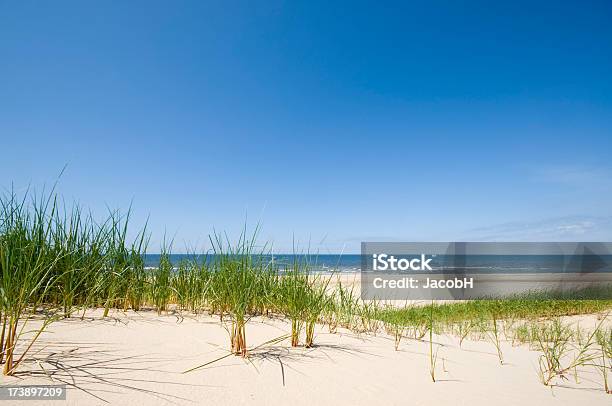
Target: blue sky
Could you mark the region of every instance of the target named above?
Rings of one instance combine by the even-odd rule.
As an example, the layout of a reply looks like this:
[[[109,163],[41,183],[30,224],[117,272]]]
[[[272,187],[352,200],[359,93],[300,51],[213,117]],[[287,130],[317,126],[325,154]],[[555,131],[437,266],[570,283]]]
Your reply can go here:
[[[242,2],[210,1],[154,2],[12,2],[0,1],[0,188],[21,190],[51,185],[67,163],[58,191],[101,214],[109,207],[125,208],[133,201],[135,226],[149,217],[154,252],[165,231],[174,238],[176,251],[204,247],[212,228],[236,235],[244,223],[262,222],[261,240],[271,242],[277,251],[290,251],[293,240],[315,252],[357,252],[361,240],[612,240],[612,7],[609,2],[386,2]]]

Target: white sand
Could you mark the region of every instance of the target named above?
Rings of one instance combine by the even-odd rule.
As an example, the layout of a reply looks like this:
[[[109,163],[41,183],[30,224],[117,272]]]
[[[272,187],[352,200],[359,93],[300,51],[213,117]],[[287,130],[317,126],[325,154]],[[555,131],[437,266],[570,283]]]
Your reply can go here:
[[[321,328],[314,341],[319,345],[313,349],[289,348],[287,341],[253,351],[248,361],[233,355],[199,370],[185,374],[181,372],[227,354],[228,334],[216,317],[204,316],[180,318],[174,315],[158,316],[153,312],[114,312],[111,319],[101,320],[101,312],[87,313],[92,318],[63,320],[54,323],[39,341],[35,356],[42,363],[29,362],[20,369],[34,371],[35,376],[29,373],[0,378],[2,384],[50,384],[42,368],[57,381],[71,384],[65,401],[48,401],[50,405],[68,404],[72,405],[105,404],[102,399],[112,404],[285,405],[471,405],[611,405],[612,396],[603,393],[601,377],[592,369],[581,372],[579,385],[571,378],[552,388],[541,385],[538,376],[538,354],[525,346],[512,347],[510,343],[502,343],[506,365],[500,365],[493,344],[485,341],[465,341],[461,350],[455,338],[435,336],[434,341],[444,344],[438,352],[437,382],[433,383],[429,375],[428,344],[404,338],[399,351],[395,351],[392,338],[384,334],[360,336],[341,329],[334,335]],[[250,321],[247,327],[247,340],[250,348],[287,333],[290,327],[286,321],[257,318]],[[594,317],[582,317],[581,327],[595,323]],[[22,404],[41,404],[45,402],[12,402]]]

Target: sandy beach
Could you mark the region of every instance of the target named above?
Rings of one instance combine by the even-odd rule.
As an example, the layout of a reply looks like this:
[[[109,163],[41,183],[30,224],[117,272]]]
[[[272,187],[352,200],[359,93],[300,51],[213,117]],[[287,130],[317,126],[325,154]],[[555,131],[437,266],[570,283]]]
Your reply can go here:
[[[401,405],[463,404],[472,406],[496,404],[501,405],[532,404],[544,405],[609,404],[611,397],[603,392],[601,376],[591,369],[579,373],[579,384],[572,377],[551,388],[541,384],[538,378],[538,353],[524,345],[514,346],[509,342],[502,342],[505,364],[500,366],[494,346],[488,341],[464,341],[461,349],[457,337],[434,336],[434,342],[439,345],[435,384],[429,376],[428,343],[405,338],[396,352],[392,337],[385,334],[357,334],[341,328],[333,335],[324,327],[317,327],[315,348],[291,348],[287,340],[269,344],[264,343],[287,334],[289,327],[286,321],[261,317],[251,319],[247,327],[247,339],[251,352],[247,359],[231,355],[191,372],[184,371],[228,355],[228,334],[216,316],[168,314],[159,316],[154,311],[124,312],[115,310],[104,320],[100,311],[89,311],[84,320],[73,318],[54,322],[38,341],[29,361],[15,377],[2,376],[0,384],[36,384],[67,383],[67,401],[48,401],[49,405],[116,404],[287,405],[378,404]],[[597,323],[595,316],[565,317],[566,323],[577,323],[588,329]]]

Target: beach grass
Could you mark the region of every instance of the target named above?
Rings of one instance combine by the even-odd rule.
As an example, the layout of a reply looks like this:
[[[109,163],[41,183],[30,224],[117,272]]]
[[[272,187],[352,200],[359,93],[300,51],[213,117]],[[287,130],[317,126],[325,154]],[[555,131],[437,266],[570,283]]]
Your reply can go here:
[[[331,282],[335,276],[313,272],[310,255],[294,255],[292,263],[279,265],[270,260],[268,247],[257,243],[258,227],[249,233],[246,226],[235,243],[223,234],[214,234],[210,239],[211,255],[195,255],[176,264],[172,263],[171,243],[162,243],[158,265],[149,270],[143,265],[150,238],[145,228],[133,230],[130,225],[130,209],[124,215],[117,211],[109,211],[106,218],[97,221],[77,205],[68,206],[51,191],[47,194],[18,196],[12,192],[0,197],[0,349],[4,375],[12,375],[22,363],[35,342],[48,325],[59,318],[69,318],[90,308],[103,308],[103,318],[113,309],[141,311],[152,310],[161,315],[171,311],[215,314],[228,331],[229,353],[248,358],[248,323],[253,316],[281,317],[289,321],[288,336],[291,347],[312,347],[316,345],[315,328],[317,324],[326,325],[332,334],[340,327],[362,334],[376,334],[382,329],[393,336],[395,348],[399,349],[404,339],[427,340],[429,344],[429,368],[432,381],[436,381],[436,364],[439,347],[434,344],[434,334],[452,334],[460,337],[460,342],[473,337],[488,339],[496,349],[499,360],[503,364],[502,341],[512,337],[513,341],[529,343],[541,353],[541,381],[548,385],[557,377],[580,365],[591,365],[600,371],[605,381],[605,390],[609,392],[610,350],[610,331],[599,328],[585,336],[549,321],[565,316],[584,314],[608,314],[612,306],[609,288],[566,292],[532,293],[503,299],[393,306],[377,301],[362,301],[354,285]],[[33,331],[25,326],[36,316],[44,321]],[[573,361],[564,364],[568,351],[576,355]]]

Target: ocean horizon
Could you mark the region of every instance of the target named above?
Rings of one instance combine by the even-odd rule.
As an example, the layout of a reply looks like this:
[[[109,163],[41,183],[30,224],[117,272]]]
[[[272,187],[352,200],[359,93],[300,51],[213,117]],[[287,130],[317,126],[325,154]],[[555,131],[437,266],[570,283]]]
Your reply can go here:
[[[434,273],[439,272],[504,273],[546,273],[569,272],[577,273],[592,272],[612,272],[612,255],[583,255],[579,256],[557,255],[458,255],[454,256],[442,255],[434,255],[431,264]],[[297,261],[306,262],[312,272],[327,272],[356,273],[361,271],[362,261],[361,254],[266,254],[262,257],[274,264],[281,270]],[[169,254],[171,262],[176,269],[182,261],[195,261],[199,263],[210,262],[214,260],[215,254]],[[150,269],[158,266],[161,254],[145,254],[145,267]]]

